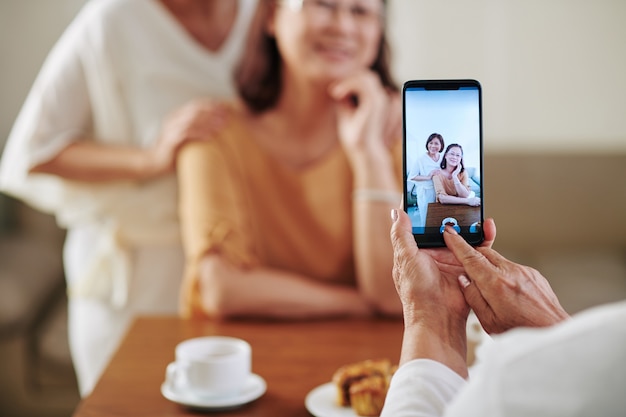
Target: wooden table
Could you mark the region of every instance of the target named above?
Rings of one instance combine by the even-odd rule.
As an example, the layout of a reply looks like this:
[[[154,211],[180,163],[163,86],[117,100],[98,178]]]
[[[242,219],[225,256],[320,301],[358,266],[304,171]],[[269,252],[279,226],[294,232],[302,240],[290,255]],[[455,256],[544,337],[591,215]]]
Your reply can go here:
[[[455,218],[460,226],[468,226],[476,222],[480,222],[480,206],[475,207],[473,206],[435,203],[429,203],[428,206],[425,227],[440,227],[443,219],[450,217]]]
[[[174,351],[176,344],[186,339],[206,335],[224,335],[244,338],[253,348],[252,370],[267,381],[267,392],[259,399],[238,409],[210,414],[211,416],[298,417],[311,417],[304,405],[305,397],[310,390],[329,381],[334,371],[346,363],[375,358],[389,358],[396,364],[399,357],[403,328],[402,320],[341,320],[294,322],[261,322],[257,321],[211,322],[181,320],[173,317],[142,317],[135,321],[91,395],[81,402],[75,412],[74,417],[126,417],[197,416],[198,414],[166,399],[161,395],[160,387],[163,382],[167,364],[174,360]]]

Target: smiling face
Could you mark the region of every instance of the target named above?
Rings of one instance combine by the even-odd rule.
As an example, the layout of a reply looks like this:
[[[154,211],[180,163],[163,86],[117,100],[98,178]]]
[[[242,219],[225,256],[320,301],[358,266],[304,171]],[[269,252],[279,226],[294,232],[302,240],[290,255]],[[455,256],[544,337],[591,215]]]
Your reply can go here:
[[[274,34],[282,58],[285,75],[296,74],[305,76],[315,81],[326,83],[345,78],[362,69],[370,67],[375,60],[379,50],[383,28],[382,18],[383,8],[383,0],[306,0],[302,1],[279,1],[274,16],[270,20],[268,27],[269,32]]]
[[[434,138],[427,144],[428,152],[431,155],[435,155],[441,152],[441,151],[443,147],[441,142],[438,138]]]
[[[449,147],[444,156],[447,163],[448,167],[457,167],[461,162],[463,157],[463,153],[461,148],[457,146]]]

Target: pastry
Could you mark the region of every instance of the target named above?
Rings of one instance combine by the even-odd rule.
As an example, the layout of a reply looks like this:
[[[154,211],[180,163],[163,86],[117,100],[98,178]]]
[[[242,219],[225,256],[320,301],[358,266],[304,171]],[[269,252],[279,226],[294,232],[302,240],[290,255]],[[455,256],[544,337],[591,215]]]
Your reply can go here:
[[[351,406],[355,413],[360,416],[372,416],[376,417],[380,415],[383,407],[388,387],[388,383],[387,378],[379,375],[375,375],[360,380],[351,385],[349,390]]]
[[[341,406],[351,406],[357,415],[362,416],[378,416],[382,408],[388,387],[390,379],[394,369],[388,359],[380,359],[378,360],[367,360],[343,366],[334,373],[332,380],[336,388],[336,403]]]

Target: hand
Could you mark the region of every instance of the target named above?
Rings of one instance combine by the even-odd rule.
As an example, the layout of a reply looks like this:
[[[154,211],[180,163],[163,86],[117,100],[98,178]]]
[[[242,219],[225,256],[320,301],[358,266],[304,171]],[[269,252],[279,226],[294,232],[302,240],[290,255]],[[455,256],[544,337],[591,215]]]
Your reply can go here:
[[[338,130],[341,142],[348,155],[352,155],[354,151],[366,150],[375,152],[380,151],[385,144],[385,136],[396,129],[395,114],[399,109],[391,105],[392,100],[390,95],[383,87],[377,75],[370,70],[363,70],[354,76],[335,83],[331,87],[329,93],[336,100],[337,106]]]
[[[156,144],[151,150],[152,160],[155,171],[159,173],[169,172],[174,169],[177,152],[184,143],[196,140],[208,140],[223,127],[227,112],[226,105],[205,99],[193,101],[170,114],[163,123],[159,139]]]
[[[470,206],[480,206],[481,204],[481,199],[478,197],[470,197],[472,198],[468,198],[468,203],[466,203]]]
[[[500,333],[518,326],[531,326],[536,327],[553,325],[569,317],[558,301],[547,280],[538,272],[532,268],[511,262],[489,247],[472,248],[451,227],[447,227],[443,237],[447,246],[462,265],[467,273],[458,275],[460,285],[466,300],[476,314],[487,333]]]
[[[447,248],[432,249],[428,250],[418,248],[412,235],[411,224],[407,214],[402,210],[392,210],[392,217],[394,221],[391,231],[391,238],[394,250],[394,261],[393,278],[403,306],[405,328],[400,359],[400,364],[419,358],[426,358],[440,362],[456,372],[463,378],[467,378],[466,347],[466,324],[469,308],[454,278],[463,272],[463,267]],[[490,247],[495,237],[495,224],[490,221],[485,223],[485,247]]]
[[[412,234],[410,221],[406,213],[402,210],[396,210],[398,218],[393,224],[391,230],[391,239],[394,252],[394,260],[393,275],[394,283],[403,307],[405,322],[410,324],[417,323],[433,315],[439,315],[439,310],[450,314],[460,320],[466,320],[469,308],[456,281],[457,275],[449,271],[459,272],[454,268],[450,269],[446,267],[440,269],[436,259],[437,252],[429,252],[419,249]]]
[[[458,177],[461,172],[462,167],[460,163],[459,163],[454,170],[452,174],[452,178],[456,180],[460,179]]]
[[[463,266],[447,248],[427,249],[419,249],[412,234],[411,224],[407,214],[402,210],[395,210],[398,218],[391,227],[391,238],[394,251],[394,260],[393,277],[395,285],[404,309],[405,321],[411,321],[430,316],[439,309],[444,310],[444,314],[453,313],[457,318],[465,320],[469,311],[468,306],[458,286],[457,277],[465,272]],[[489,249],[494,242],[496,234],[495,223],[490,218],[484,224],[485,239],[481,246]]]

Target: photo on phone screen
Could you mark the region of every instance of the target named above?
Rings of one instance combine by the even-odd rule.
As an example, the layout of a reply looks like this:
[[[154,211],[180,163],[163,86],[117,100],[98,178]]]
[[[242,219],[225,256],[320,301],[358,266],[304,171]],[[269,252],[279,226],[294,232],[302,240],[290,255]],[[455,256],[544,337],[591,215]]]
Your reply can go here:
[[[411,80],[403,85],[403,154],[404,176],[404,208],[412,222],[413,233],[419,247],[445,246],[442,234],[446,224],[452,225],[471,245],[479,245],[484,240],[482,226],[483,219],[482,148],[482,100],[480,83],[474,80]]]

